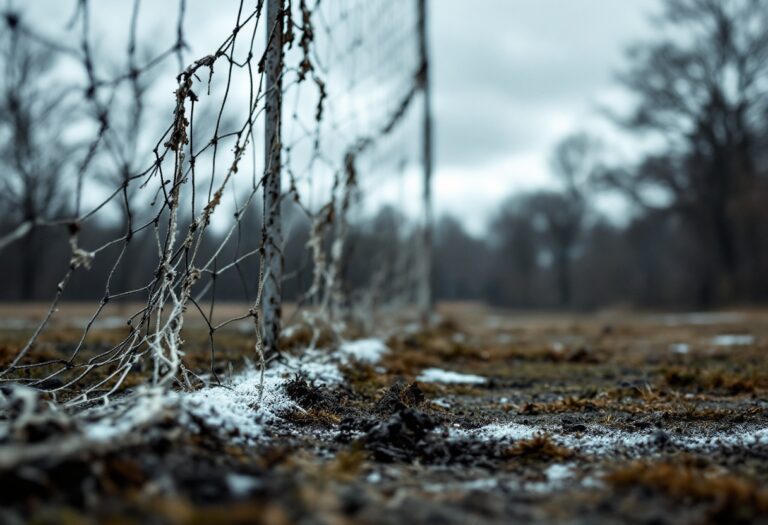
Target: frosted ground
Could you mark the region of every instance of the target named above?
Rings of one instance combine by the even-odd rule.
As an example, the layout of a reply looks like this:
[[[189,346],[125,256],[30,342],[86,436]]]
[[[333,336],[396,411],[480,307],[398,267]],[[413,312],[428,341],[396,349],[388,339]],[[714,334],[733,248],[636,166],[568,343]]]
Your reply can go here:
[[[220,375],[222,384],[168,394],[150,389],[69,415],[51,415],[28,390],[4,391],[13,410],[26,410],[25,425],[3,426],[0,441],[0,482],[15,489],[4,496],[17,517],[37,516],[40,511],[86,513],[82,496],[88,490],[88,511],[106,519],[129,509],[133,516],[164,516],[160,521],[229,521],[235,511],[246,522],[266,521],[265,516],[282,515],[288,522],[431,523],[571,522],[576,511],[588,524],[601,521],[705,523],[736,515],[743,522],[759,521],[767,510],[768,421],[765,397],[768,381],[764,358],[768,333],[765,314],[750,312],[717,316],[640,316],[579,318],[519,317],[466,309],[446,312],[445,321],[426,331],[410,326],[382,337],[352,338],[311,348],[297,345],[262,372],[253,362]]]

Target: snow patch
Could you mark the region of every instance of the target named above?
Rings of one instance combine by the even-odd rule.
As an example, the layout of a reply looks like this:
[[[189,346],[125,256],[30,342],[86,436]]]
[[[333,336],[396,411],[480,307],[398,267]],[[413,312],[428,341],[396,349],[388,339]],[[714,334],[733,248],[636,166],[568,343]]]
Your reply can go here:
[[[745,316],[741,313],[731,312],[691,312],[682,314],[670,314],[663,317],[664,323],[669,326],[688,325],[709,325],[725,323],[736,323],[744,320]]]
[[[455,332],[451,337],[451,339],[454,343],[458,344],[462,344],[466,342],[467,340],[467,336],[463,333],[459,332]]]
[[[548,480],[552,483],[560,482],[568,479],[573,476],[573,470],[571,466],[562,464],[551,464],[545,472]]]
[[[417,381],[432,383],[467,384],[483,384],[487,382],[487,379],[481,376],[470,374],[466,374],[435,368],[429,368],[424,370],[423,370],[417,378]]]
[[[331,354],[315,349],[306,350],[300,357],[291,356],[286,357],[285,366],[282,370],[287,371],[299,372],[305,375],[308,380],[323,384],[340,384],[343,380],[343,376],[339,368],[339,358]]]
[[[494,489],[499,486],[499,480],[492,478],[480,478],[471,480],[443,483],[428,483],[423,486],[423,491],[430,493],[443,493],[455,491],[463,492],[474,491],[485,491]]]
[[[346,362],[353,360],[365,363],[375,363],[379,361],[382,355],[388,351],[388,348],[384,342],[376,338],[369,338],[343,342],[340,346],[338,350],[340,357]]]
[[[172,409],[180,397],[177,393],[156,387],[142,388],[136,395],[125,400],[107,405],[98,406],[82,413],[84,419],[83,432],[85,440],[93,442],[108,442],[120,436],[149,426],[156,421],[166,412]]]
[[[250,442],[264,435],[265,426],[280,420],[285,413],[302,409],[287,396],[283,386],[295,373],[303,373],[310,381],[328,384],[339,384],[344,380],[339,368],[339,364],[345,364],[353,360],[374,364],[388,348],[380,339],[362,339],[342,343],[337,352],[329,353],[314,349],[307,350],[299,357],[287,356],[284,362],[270,367],[264,373],[262,390],[261,385],[261,371],[252,367],[234,378],[233,382],[226,386],[213,386],[185,394],[183,400],[185,409],[208,424],[234,436],[236,441]]]
[[[669,349],[672,353],[681,354],[688,354],[690,351],[690,346],[686,343],[677,343],[669,345]]]
[[[574,471],[572,465],[560,464],[552,464],[543,472],[546,477],[546,481],[527,483],[526,487],[529,491],[537,493],[548,493],[563,487],[567,481],[574,477]]]
[[[252,368],[235,377],[232,383],[226,386],[212,386],[184,394],[181,399],[184,410],[202,420],[205,424],[237,437],[235,441],[249,441],[263,435],[265,425],[279,420],[283,414],[299,407],[289,398],[282,387],[290,370],[282,366],[266,370],[262,389],[260,371]]]
[[[753,336],[748,334],[723,334],[714,337],[712,340],[712,344],[716,346],[744,346],[753,344],[755,340]]]
[[[497,441],[504,440],[515,440],[530,439],[542,432],[541,428],[521,424],[511,423],[495,423],[474,429],[466,430],[464,429],[453,431],[453,436],[460,438],[471,438],[483,440],[493,440]]]
[[[296,373],[303,373],[310,381],[328,384],[340,384],[344,378],[338,366],[354,360],[375,364],[388,347],[379,339],[363,339],[343,343],[338,352],[330,353],[315,349],[306,350],[301,356],[286,356],[282,362],[274,364],[263,372],[252,365],[223,385],[213,385],[190,392],[175,392],[158,389],[147,389],[120,402],[84,412],[83,434],[85,439],[94,442],[104,442],[148,426],[170,412],[184,426],[204,425],[228,435],[236,443],[252,443],[264,437],[267,426],[281,421],[286,413],[302,409],[287,396],[284,386]]]
[[[259,487],[260,483],[258,479],[252,476],[234,473],[229,473],[226,477],[226,482],[231,492],[236,496],[246,496],[253,490]]]
[[[656,431],[642,432],[630,432],[593,425],[581,433],[564,433],[557,427],[540,427],[509,422],[491,424],[474,429],[454,429],[451,437],[459,439],[472,439],[492,441],[513,441],[530,439],[538,435],[545,434],[557,444],[584,454],[602,455],[622,451],[652,450],[661,446],[668,446],[687,451],[707,452],[717,450],[723,447],[745,448],[757,445],[768,445],[768,428],[738,428],[728,432],[675,434]]]
[[[436,398],[432,400],[432,403],[443,408],[447,409],[451,407],[451,404],[449,400],[445,398]]]

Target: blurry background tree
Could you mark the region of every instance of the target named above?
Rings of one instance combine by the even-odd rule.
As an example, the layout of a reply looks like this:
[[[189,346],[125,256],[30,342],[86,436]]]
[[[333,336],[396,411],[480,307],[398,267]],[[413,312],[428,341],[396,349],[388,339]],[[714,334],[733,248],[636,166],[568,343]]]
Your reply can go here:
[[[768,290],[767,261],[764,246],[766,239],[766,153],[768,97],[768,12],[765,2],[758,0],[668,0],[659,24],[667,31],[658,41],[638,44],[628,54],[628,65],[620,80],[637,98],[637,105],[622,123],[634,132],[656,134],[662,145],[657,152],[631,168],[612,171],[612,181],[632,196],[636,203],[648,207],[648,192],[662,192],[662,208],[681,218],[694,243],[693,269],[697,278],[697,302],[703,306],[724,301],[764,299]]]
[[[7,29],[0,37],[0,57],[3,73],[0,79],[0,221],[4,232],[21,224],[23,234],[16,245],[18,256],[6,258],[3,265],[11,265],[14,269],[3,269],[17,275],[18,279],[7,281],[17,283],[16,297],[27,300],[35,298],[41,273],[46,271],[41,257],[46,244],[53,241],[40,230],[40,223],[65,216],[72,204],[67,189],[70,181],[66,169],[78,147],[64,133],[77,117],[75,105],[71,104],[66,92],[49,89],[51,71],[55,65],[51,55],[15,28],[16,21],[8,14]]]
[[[515,308],[599,308],[616,305],[663,308],[709,307],[768,300],[768,147],[768,10],[763,0],[666,0],[657,22],[658,36],[630,47],[618,81],[635,97],[629,111],[609,119],[637,137],[637,144],[650,144],[646,152],[631,162],[612,161],[610,136],[597,138],[581,133],[566,136],[552,148],[550,168],[554,184],[545,189],[511,194],[500,204],[484,232],[468,231],[462,218],[445,215],[436,222],[434,238],[434,293],[438,300],[480,300]],[[2,32],[0,98],[0,236],[25,223],[31,224],[71,215],[73,204],[66,199],[77,178],[63,167],[84,156],[72,133],[83,121],[98,125],[99,115],[68,103],[66,85],[52,89],[49,78],[58,65],[6,19],[7,31]],[[351,296],[363,289],[377,289],[363,269],[374,260],[378,269],[375,279],[391,283],[403,266],[416,263],[403,257],[415,239],[406,234],[398,211],[386,208],[366,222],[355,223],[343,262]],[[51,227],[30,227],[0,259],[0,268],[14,285],[0,290],[0,299],[13,300],[49,296],[59,271],[48,266],[65,265],[68,252],[59,235],[46,236]],[[94,159],[93,167],[110,187],[137,168],[132,162],[153,148],[131,136],[149,110],[144,95],[153,77],[143,76],[141,82],[125,84],[127,104],[116,103],[108,118],[122,148],[109,158]],[[289,300],[298,299],[313,268],[304,246],[311,226],[286,203],[285,215],[294,233],[288,246],[285,292]],[[137,240],[115,280],[121,289],[139,285],[129,275],[151,275],[157,260],[143,253]],[[245,266],[216,282],[222,300],[243,300],[248,283],[255,282],[254,267]],[[87,279],[73,283],[69,298],[98,299],[109,269],[97,260]],[[618,222],[598,205],[601,195],[618,195],[631,204],[624,220]],[[254,238],[239,229],[222,253],[224,258],[253,249]],[[94,223],[84,235],[109,238],[122,215],[112,224]],[[212,253],[220,240],[213,235],[202,250]],[[260,229],[260,213],[257,209],[248,228]],[[135,202],[130,207],[138,214],[151,203]],[[144,51],[133,50],[133,61],[145,63]],[[195,129],[195,134],[209,135],[211,130]],[[46,265],[40,264],[44,248]]]
[[[556,274],[559,306],[563,308],[570,308],[572,300],[572,264],[575,257],[580,234],[584,226],[588,209],[588,186],[591,182],[597,167],[598,143],[583,132],[564,138],[555,148],[552,160],[552,170],[563,186],[559,192],[543,192],[529,202],[530,212],[540,218],[551,246],[552,258]]]

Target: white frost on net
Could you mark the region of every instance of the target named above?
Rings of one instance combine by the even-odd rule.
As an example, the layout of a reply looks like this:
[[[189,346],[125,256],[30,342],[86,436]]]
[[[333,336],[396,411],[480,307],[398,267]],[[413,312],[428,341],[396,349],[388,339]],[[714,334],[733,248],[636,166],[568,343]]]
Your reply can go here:
[[[437,368],[429,368],[424,370],[423,370],[417,378],[417,381],[432,383],[463,384],[485,384],[488,380],[481,376],[450,371]]]
[[[162,385],[140,387],[132,394],[83,410],[76,415],[63,418],[67,432],[50,440],[38,443],[13,443],[0,446],[0,466],[7,467],[48,456],[62,457],[85,450],[117,447],[134,439],[138,439],[163,421],[171,421],[194,432],[204,427],[220,434],[226,439],[241,443],[254,443],[267,437],[266,429],[284,421],[283,417],[289,413],[303,410],[286,394],[285,385],[298,373],[304,374],[309,380],[329,384],[339,384],[344,381],[339,366],[348,363],[352,358],[374,363],[387,348],[381,341],[368,339],[346,343],[345,351],[330,353],[307,349],[300,357],[290,356],[264,371],[262,391],[262,371],[252,365],[236,376],[226,386],[209,386],[195,391],[174,391]],[[11,399],[11,394],[4,394],[6,403],[13,402],[20,409],[21,417],[14,420],[24,422],[37,415],[37,391],[20,388],[11,390],[16,396]],[[8,437],[13,430],[8,422],[0,422],[0,435]]]
[[[93,442],[106,442],[127,434],[140,430],[149,426],[160,419],[163,415],[171,412],[178,401],[178,394],[159,387],[144,387],[134,395],[122,402],[115,402],[108,406],[87,410],[83,414],[86,421],[92,420],[83,425],[83,433],[85,438]]]

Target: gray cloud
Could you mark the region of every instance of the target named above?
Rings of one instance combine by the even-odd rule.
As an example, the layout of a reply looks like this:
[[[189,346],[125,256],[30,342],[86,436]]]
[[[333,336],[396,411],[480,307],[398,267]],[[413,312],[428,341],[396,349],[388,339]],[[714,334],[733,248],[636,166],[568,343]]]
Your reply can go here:
[[[543,149],[557,140],[549,121],[554,113],[565,119],[583,111],[600,92],[611,87],[613,70],[620,62],[623,48],[633,39],[647,36],[650,30],[645,15],[658,6],[658,0],[606,1],[602,0],[487,0],[472,2],[457,0],[432,0],[431,21],[436,106],[437,156],[439,165],[462,166],[492,162],[502,157]]]

